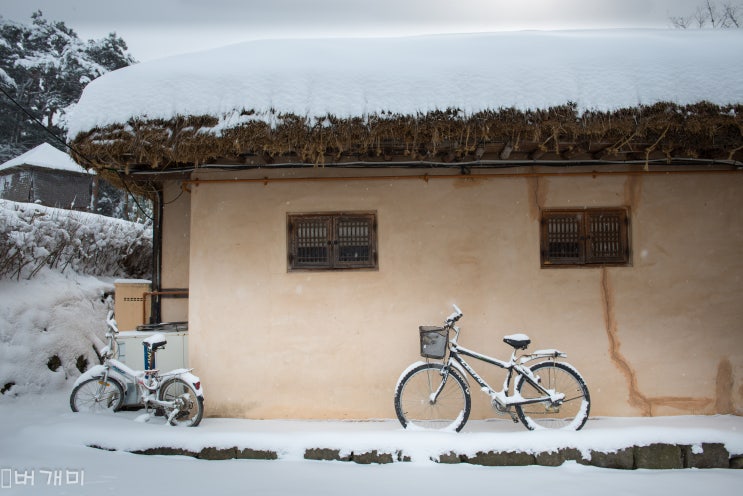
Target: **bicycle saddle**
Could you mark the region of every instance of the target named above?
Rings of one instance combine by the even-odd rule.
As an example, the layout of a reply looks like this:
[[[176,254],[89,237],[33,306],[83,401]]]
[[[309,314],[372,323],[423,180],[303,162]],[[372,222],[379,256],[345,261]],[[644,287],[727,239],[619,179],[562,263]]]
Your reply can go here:
[[[525,350],[530,343],[530,339],[527,335],[523,334],[514,334],[503,337],[503,341],[514,348],[517,349]]]
[[[149,349],[155,352],[162,348],[164,348],[167,342],[163,334],[157,333],[143,340],[143,345]]]

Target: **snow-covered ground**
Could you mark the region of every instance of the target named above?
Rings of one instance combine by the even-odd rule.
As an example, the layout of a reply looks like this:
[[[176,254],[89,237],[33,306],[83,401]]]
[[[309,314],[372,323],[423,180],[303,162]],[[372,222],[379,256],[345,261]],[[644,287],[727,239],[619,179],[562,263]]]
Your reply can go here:
[[[698,447],[704,442],[723,443],[732,454],[743,454],[743,417],[725,416],[617,419],[591,419],[580,432],[532,432],[506,421],[470,421],[462,433],[407,432],[393,419],[374,422],[274,421],[206,418],[198,428],[172,428],[156,417],[144,422],[142,412],[128,411],[98,416],[74,413],[69,409],[69,393],[78,374],[77,357],[82,355],[94,364],[93,346],[101,347],[109,301],[103,297],[112,281],[81,275],[69,270],[62,273],[46,269],[30,280],[0,280],[0,427],[0,494],[138,494],[145,491],[157,494],[322,495],[370,495],[389,494],[536,490],[554,495],[612,495],[737,493],[743,485],[743,471],[724,469],[691,469],[667,471],[602,469],[569,462],[559,467],[486,467],[466,464],[450,465],[436,463],[431,459],[450,451],[467,454],[492,450],[546,451],[571,446],[587,454],[591,450],[610,451],[629,446],[671,441]],[[127,452],[160,446],[177,447],[197,452],[205,447],[227,448],[236,447],[276,451],[279,460],[241,460],[209,461],[183,456],[144,456]],[[390,453],[401,451],[413,461],[379,465],[303,460],[305,449],[326,448],[358,453],[374,449]],[[61,363],[53,372],[48,366],[49,358],[56,355]],[[206,402],[209,397],[209,384],[205,384]],[[93,449],[90,444],[114,450]]]
[[[106,417],[71,413],[66,391],[41,395],[32,394],[0,400],[0,468],[3,487],[0,494],[138,494],[146,490],[156,494],[355,495],[454,493],[463,494],[490,489],[494,492],[538,491],[556,495],[651,495],[737,494],[743,482],[743,471],[726,469],[642,470],[629,471],[597,468],[569,462],[559,467],[487,467],[464,464],[454,465],[436,464],[427,458],[429,453],[449,449],[527,445],[535,447],[551,446],[557,441],[583,446],[621,444],[626,441],[675,439],[693,444],[702,439],[723,441],[731,451],[743,449],[743,419],[736,417],[683,417],[659,419],[592,419],[583,431],[555,436],[548,432],[532,432],[502,422],[474,422],[461,433],[405,432],[394,421],[368,422],[257,421],[234,419],[205,419],[198,428],[171,428],[158,419],[145,423],[136,421],[142,412],[121,412]],[[94,442],[110,448],[129,449],[163,444],[187,447],[243,445],[279,450],[279,460],[237,460],[211,461],[182,456],[149,456],[85,447]],[[405,449],[413,455],[413,461],[379,465],[362,465],[347,462],[302,460],[303,449],[320,446],[360,450],[368,447]]]

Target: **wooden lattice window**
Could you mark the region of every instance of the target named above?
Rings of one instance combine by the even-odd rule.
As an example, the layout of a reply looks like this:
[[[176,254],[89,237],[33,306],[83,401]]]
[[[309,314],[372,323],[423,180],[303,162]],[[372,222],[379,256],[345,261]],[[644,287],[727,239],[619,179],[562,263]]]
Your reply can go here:
[[[377,268],[377,225],[375,213],[324,213],[320,214],[289,214],[288,219],[288,270],[322,270],[372,268]]]
[[[541,230],[541,267],[551,267],[608,265],[621,266],[630,265],[629,214],[627,208],[603,208],[601,209],[584,209],[546,210],[542,211]]]

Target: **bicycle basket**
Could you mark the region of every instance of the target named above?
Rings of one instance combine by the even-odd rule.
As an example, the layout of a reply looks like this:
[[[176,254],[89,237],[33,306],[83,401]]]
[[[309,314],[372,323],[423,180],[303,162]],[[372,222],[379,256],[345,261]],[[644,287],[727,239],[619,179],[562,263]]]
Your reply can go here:
[[[442,359],[445,355],[448,341],[448,330],[442,327],[424,326],[419,326],[420,336],[420,353],[422,357],[438,359]]]

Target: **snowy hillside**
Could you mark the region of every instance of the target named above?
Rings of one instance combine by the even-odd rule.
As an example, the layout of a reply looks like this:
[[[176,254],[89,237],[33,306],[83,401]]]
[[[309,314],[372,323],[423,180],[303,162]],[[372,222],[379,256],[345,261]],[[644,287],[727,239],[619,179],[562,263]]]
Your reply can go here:
[[[70,388],[70,379],[98,361],[97,351],[104,345],[105,317],[113,302],[108,295],[113,292],[113,277],[142,277],[148,275],[151,249],[151,230],[146,226],[102,216],[0,200],[0,322],[0,400],[32,392],[45,392]]]

